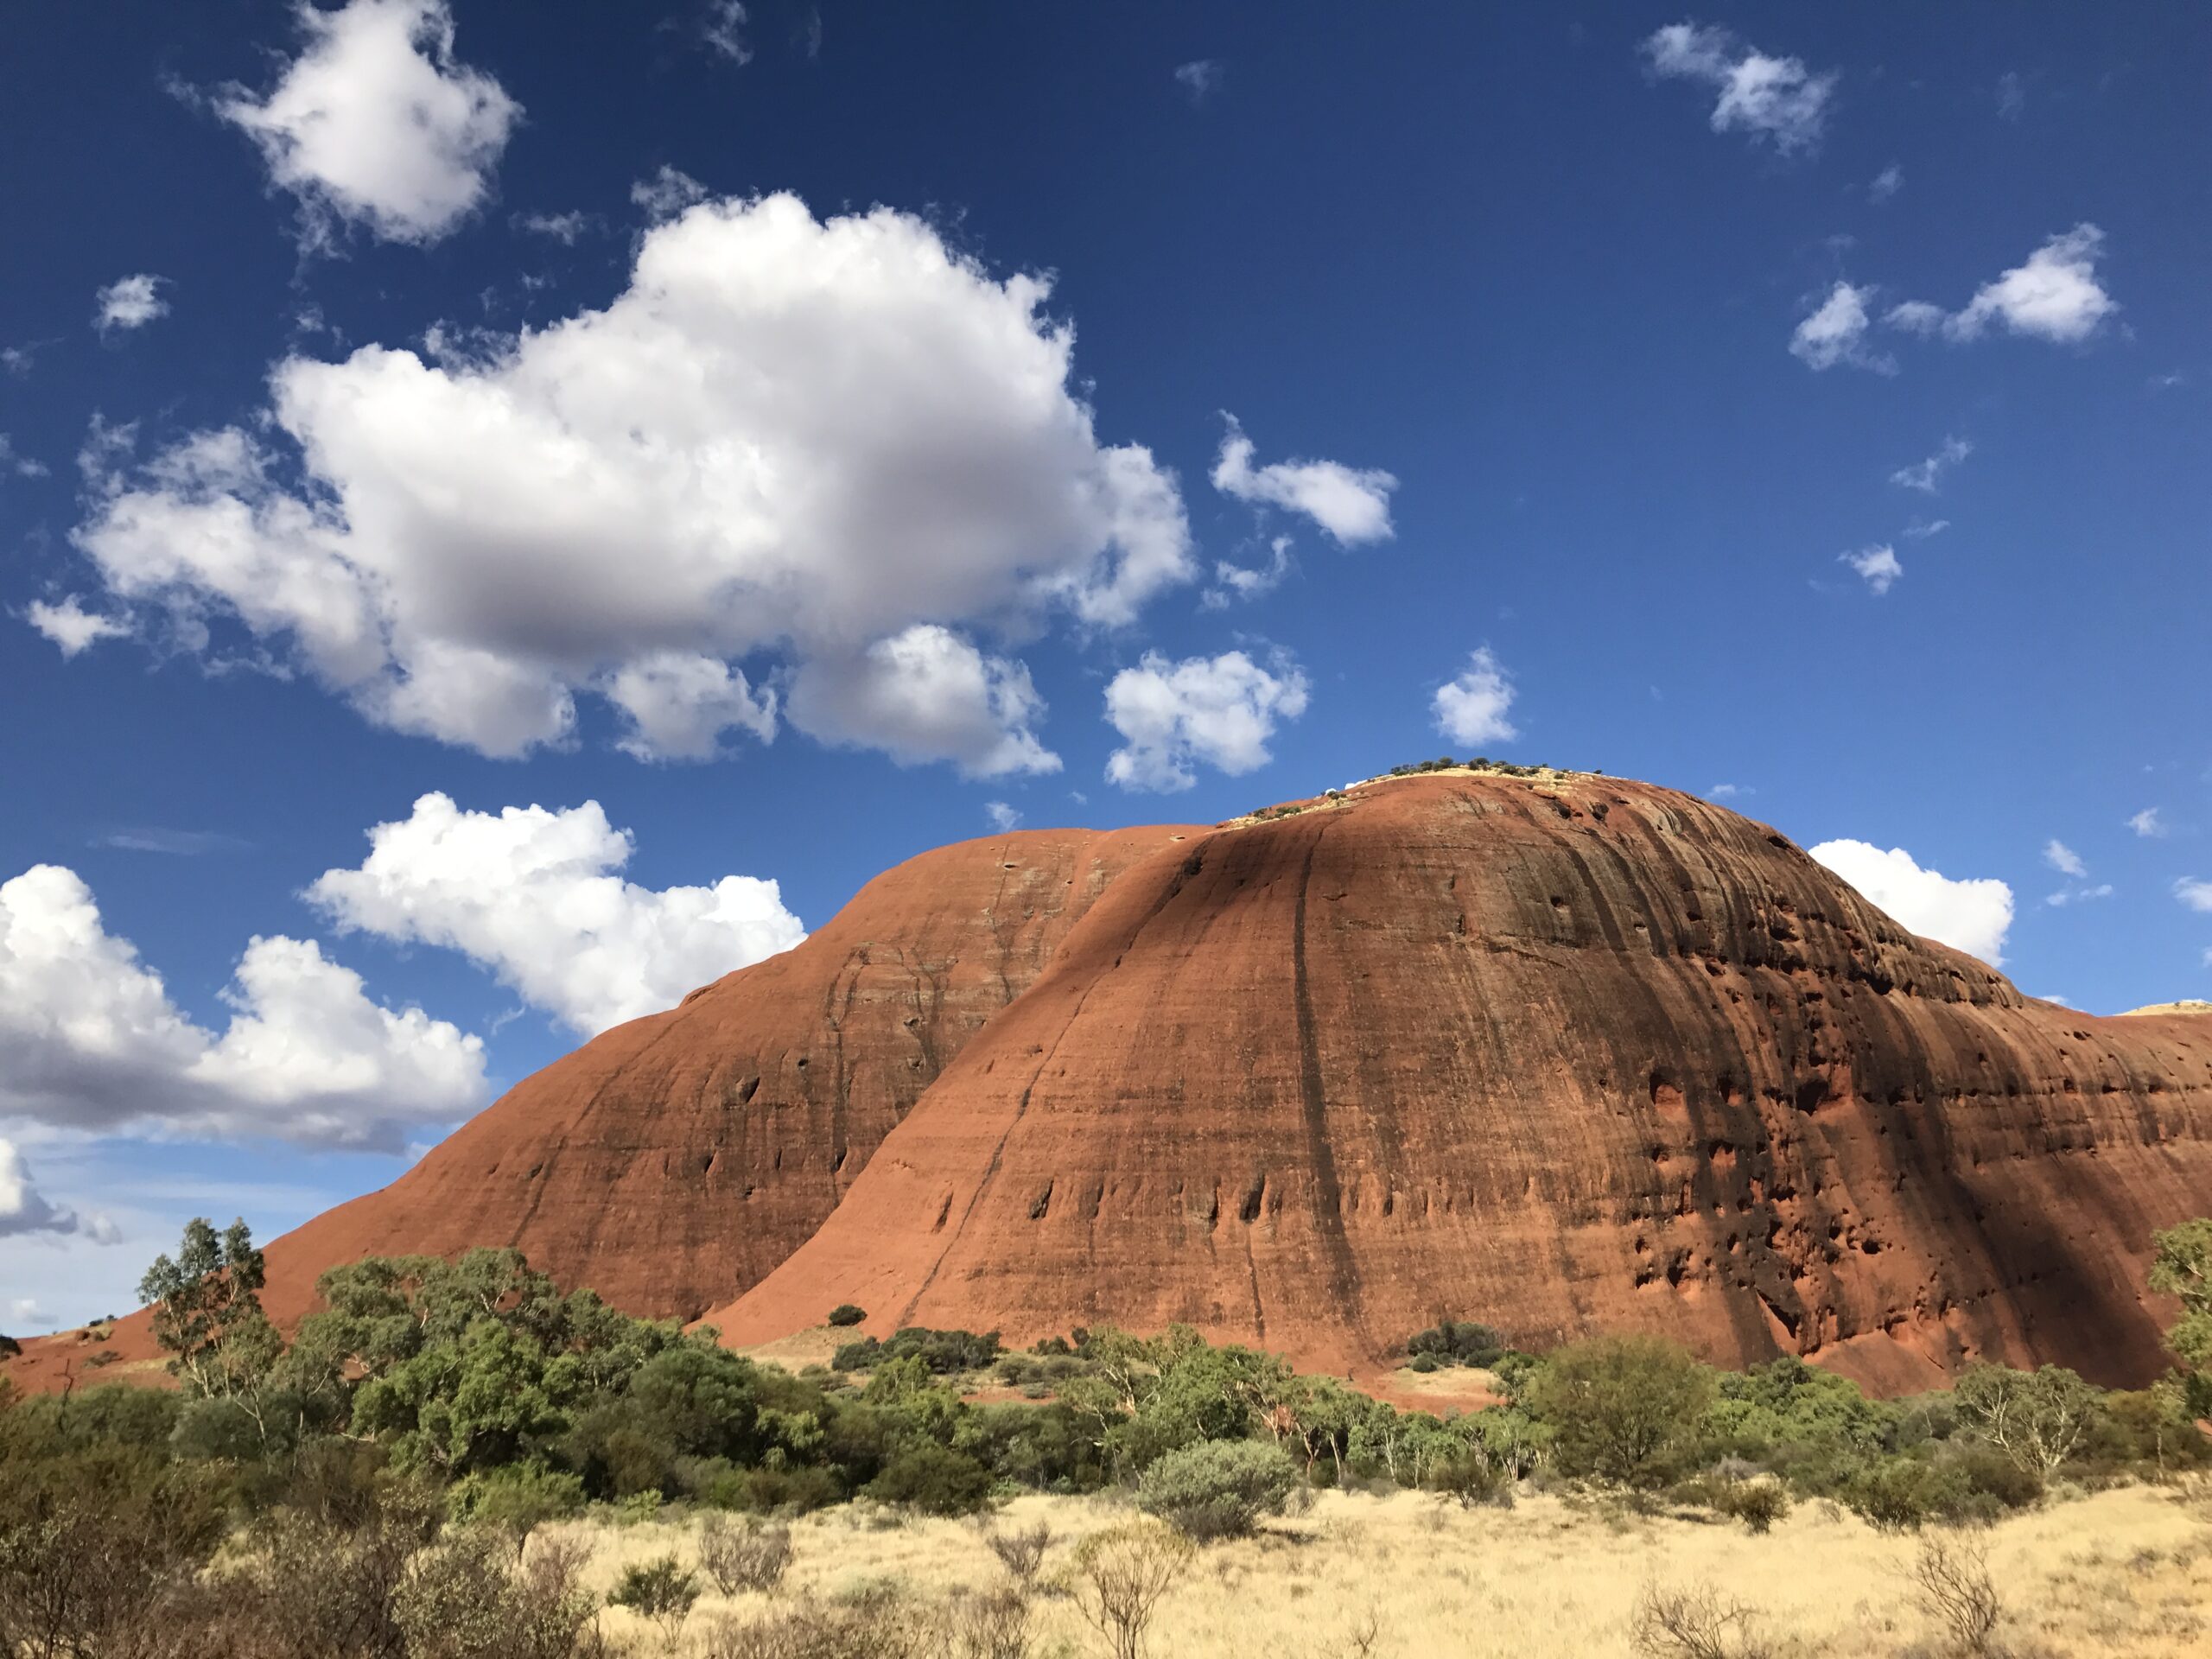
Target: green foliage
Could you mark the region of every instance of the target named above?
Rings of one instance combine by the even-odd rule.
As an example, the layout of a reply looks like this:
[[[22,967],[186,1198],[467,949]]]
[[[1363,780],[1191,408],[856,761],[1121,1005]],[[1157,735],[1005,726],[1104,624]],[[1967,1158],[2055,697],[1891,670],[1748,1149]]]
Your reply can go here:
[[[918,1359],[930,1371],[941,1376],[986,1369],[1001,1352],[998,1332],[980,1334],[963,1331],[938,1331],[922,1327],[903,1328],[887,1340],[865,1337],[839,1346],[832,1357],[832,1369],[840,1372],[870,1370],[886,1363],[911,1357]]]
[[[1866,1397],[1853,1382],[1787,1356],[1742,1373],[1726,1373],[1717,1378],[1718,1396],[1704,1414],[1702,1434],[1714,1453],[1764,1460],[1784,1450],[1844,1452],[1860,1457],[1878,1452],[1892,1443],[1900,1413]]]
[[[1975,1365],[1961,1375],[1953,1389],[1954,1399],[1962,1421],[2009,1457],[2018,1468],[2046,1482],[2083,1444],[2100,1417],[2100,1393],[2071,1370],[2047,1364],[2032,1372],[2020,1372],[1993,1365]]]
[[[623,1607],[658,1624],[671,1649],[702,1589],[697,1578],[672,1554],[627,1567],[607,1597],[609,1605]]]
[[[994,1479],[991,1471],[970,1455],[925,1440],[899,1450],[873,1480],[861,1489],[865,1497],[938,1516],[957,1516],[976,1513],[987,1505]]]
[[[1592,1476],[1638,1489],[1658,1486],[1685,1461],[1694,1444],[1698,1428],[1716,1393],[1713,1374],[1679,1346],[1656,1337],[1624,1336],[1592,1338],[1556,1350],[1530,1377],[1526,1392],[1528,1407],[1554,1431],[1555,1454],[1564,1472]]]
[[[1136,1500],[1139,1507],[1198,1542],[1249,1535],[1260,1516],[1281,1513],[1298,1472],[1293,1462],[1279,1447],[1254,1440],[1209,1441],[1168,1453],[1149,1465],[1137,1484]]]
[[[2184,1368],[2183,1385],[2189,1408],[2196,1415],[2212,1414],[2212,1218],[2198,1218],[2155,1234],[2149,1283],[2152,1289],[2177,1297],[2182,1306],[2181,1316],[2167,1335],[2168,1345]]]
[[[576,1513],[585,1505],[583,1480],[573,1472],[551,1469],[541,1462],[527,1461],[465,1477],[453,1487],[448,1497],[448,1510],[455,1520],[500,1530],[521,1539],[543,1523]]]
[[[264,1280],[264,1263],[242,1217],[219,1236],[206,1218],[195,1217],[186,1224],[177,1256],[161,1255],[148,1270],[137,1288],[141,1301],[151,1306],[154,1335],[170,1357],[169,1370],[181,1379],[188,1395],[226,1397],[238,1394],[266,1370],[283,1344],[262,1313],[257,1294]]]
[[[855,1305],[845,1302],[830,1311],[826,1322],[831,1327],[849,1327],[860,1325],[866,1318],[865,1311]]]
[[[1476,1322],[1446,1319],[1410,1338],[1406,1351],[1416,1362],[1426,1357],[1443,1364],[1488,1367],[1504,1354],[1508,1345],[1495,1328]]]

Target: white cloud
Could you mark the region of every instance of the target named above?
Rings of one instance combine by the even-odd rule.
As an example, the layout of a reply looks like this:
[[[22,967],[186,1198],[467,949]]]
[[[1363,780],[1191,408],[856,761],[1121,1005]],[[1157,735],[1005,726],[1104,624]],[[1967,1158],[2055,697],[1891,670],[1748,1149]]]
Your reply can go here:
[[[1922,461],[1897,469],[1891,474],[1890,480],[1892,484],[1932,494],[1936,492],[1942,475],[1972,454],[1974,447],[1970,441],[1948,435],[1936,452]]]
[[[772,691],[754,692],[743,674],[716,658],[669,651],[633,660],[616,670],[605,682],[605,695],[626,717],[629,730],[619,746],[643,760],[709,760],[721,752],[721,734],[734,728],[749,731],[764,743],[772,741],[776,728],[776,700]]]
[[[1891,200],[1903,188],[1904,176],[1900,164],[1891,163],[1876,176],[1868,188],[1869,199],[1878,206]]]
[[[1173,75],[1194,105],[1202,105],[1220,85],[1224,77],[1223,67],[1215,60],[1198,60],[1181,64],[1175,68]]]
[[[2001,74],[1997,84],[1997,105],[1999,116],[2009,121],[2017,121],[2024,111],[2025,99],[2024,86],[2022,77],[2016,72],[2007,71]]]
[[[573,245],[595,222],[594,216],[578,209],[558,213],[531,213],[516,215],[512,221],[515,228],[556,240],[565,245]]]
[[[290,356],[274,368],[269,426],[195,432],[126,476],[107,429],[88,448],[93,507],[73,538],[141,628],[205,652],[211,622],[240,623],[279,664],[302,669],[378,724],[508,756],[569,739],[579,693],[613,697],[628,717],[633,751],[698,754],[731,727],[767,735],[772,711],[739,663],[770,652],[791,669],[789,717],[807,733],[991,774],[1056,766],[1029,728],[1043,711],[1020,663],[982,654],[962,627],[1033,628],[1056,610],[1096,627],[1126,625],[1156,593],[1197,574],[1177,482],[1141,446],[1102,446],[1073,372],[1073,330],[1044,314],[1050,284],[1027,274],[995,280],[918,219],[886,210],[820,222],[793,196],[702,204],[645,232],[630,287],[607,305],[470,354],[365,347],[335,363]]]
[[[1510,741],[1519,735],[1508,714],[1516,695],[1510,676],[1486,645],[1471,653],[1469,669],[1439,688],[1433,697],[1432,709],[1435,727],[1459,745],[1469,747],[1492,741]]]
[[[0,469],[10,471],[22,477],[33,478],[46,476],[49,470],[45,464],[34,458],[23,455],[16,450],[10,435],[0,432]]]
[[[0,887],[0,1111],[60,1126],[105,1131],[128,1128],[189,1135],[266,1135],[310,1145],[397,1150],[410,1125],[454,1122],[483,1103],[485,1084],[480,1042],[413,1007],[397,1013],[369,1001],[358,974],[325,958],[315,943],[278,937],[252,938],[224,996],[232,1013],[221,1034],[195,1026],[172,1004],[159,976],[141,964],[131,944],[106,932],[89,888],[68,868],[41,864]]]
[[[36,1188],[19,1148],[10,1140],[0,1139],[0,1239],[36,1233],[82,1236],[97,1244],[117,1243],[120,1235],[111,1219],[102,1215],[84,1216],[47,1200]]]
[[[2170,834],[2169,827],[2163,819],[2158,808],[2151,806],[2133,815],[2126,821],[2127,825],[2139,838],[2163,838]]]
[[[1211,610],[1225,609],[1233,601],[1249,601],[1270,593],[1285,580],[1290,569],[1289,550],[1293,542],[1289,537],[1275,537],[1270,543],[1270,562],[1257,568],[1239,566],[1226,561],[1217,562],[1215,568],[1215,586],[1205,590],[1201,598],[1202,608]]]
[[[1923,869],[1903,848],[1884,851],[1862,841],[1839,838],[1810,848],[1809,855],[1849,883],[1865,897],[1911,931],[1945,943],[1995,965],[2001,965],[2003,944],[2013,916],[2013,895],[2007,883],[1993,879],[1950,880],[1932,869]]]
[[[264,99],[232,86],[215,102],[216,112],[246,133],[259,149],[273,183],[298,199],[304,234],[311,246],[327,244],[335,225],[359,225],[384,240],[429,245],[453,232],[489,197],[493,168],[522,111],[494,79],[454,59],[454,16],[444,0],[353,0],[330,12],[302,3],[296,14],[305,44]]]
[[[1058,772],[1063,763],[1033,733],[1046,710],[1024,664],[1008,658],[986,656],[967,639],[940,626],[918,623],[851,658],[813,658],[802,664],[793,677],[788,705],[790,719],[799,729],[827,743],[874,746],[903,765],[949,760],[970,778]]]
[[[1839,280],[1823,302],[1800,322],[1792,335],[1789,352],[1816,372],[1847,365],[1885,374],[1896,372],[1895,359],[1870,350],[1866,343],[1871,321],[1866,306],[1875,290]]]
[[[1233,416],[1224,414],[1227,428],[1211,480],[1216,488],[1236,499],[1254,505],[1268,505],[1309,516],[1340,544],[1349,545],[1390,538],[1394,532],[1389,516],[1389,496],[1398,484],[1394,475],[1381,470],[1351,468],[1332,461],[1278,462],[1254,468],[1254,446]]]
[[[1903,534],[1912,539],[1925,539],[1940,534],[1949,527],[1950,521],[1943,518],[1927,520],[1916,518],[1905,526]]]
[[[116,331],[134,331],[168,314],[169,305],[160,291],[169,279],[158,276],[141,273],[123,277],[97,290],[94,324],[103,336]]]
[[[652,177],[632,183],[629,200],[645,212],[649,220],[655,224],[671,219],[706,200],[711,193],[697,179],[664,162]]]
[[[2112,884],[2105,883],[2094,886],[2056,892],[2047,896],[2045,901],[2048,906],[2060,907],[2074,903],[2092,901],[2109,898],[2115,892]]]
[[[2050,238],[2024,262],[1980,288],[1964,308],[1953,314],[1925,301],[1908,301],[1892,308],[1885,319],[1891,326],[1922,334],[1939,334],[1955,343],[1979,339],[1995,323],[2012,334],[2059,343],[2075,343],[2091,337],[2120,308],[2099,282],[2095,269],[2105,238],[2100,227],[2085,222]]]
[[[2047,842],[2043,852],[2044,861],[2060,873],[2079,879],[2087,875],[2086,866],[2078,855],[2063,842],[2054,838]]]
[[[1197,781],[1192,768],[1202,761],[1233,776],[1249,772],[1270,760],[1267,745],[1278,721],[1297,719],[1306,709],[1309,691],[1306,677],[1287,657],[1278,653],[1264,669],[1239,650],[1211,658],[1196,657],[1173,663],[1156,652],[1147,652],[1136,668],[1122,670],[1109,684],[1105,696],[1106,718],[1125,741],[1109,759],[1106,778],[1125,789],[1169,791],[1188,789]]]
[[[1891,546],[1885,544],[1840,555],[1839,561],[1848,565],[1865,581],[1874,595],[1885,595],[1904,572]]]
[[[1714,799],[1732,799],[1756,793],[1755,788],[1726,783],[1713,785],[1707,792]]]
[[[1022,814],[1008,804],[1001,801],[991,801],[985,804],[986,817],[995,830],[1002,832],[1009,832],[1017,828],[1021,821]]]
[[[2195,878],[2183,878],[2175,882],[2174,895],[2187,907],[2199,912],[2212,912],[2212,882]]]
[[[103,639],[126,637],[132,632],[127,624],[84,609],[77,596],[68,594],[58,604],[33,601],[22,613],[29,624],[58,647],[65,659],[73,658]]]
[[[56,1322],[52,1317],[46,1314],[36,1299],[29,1297],[11,1299],[7,1305],[8,1323],[18,1329],[29,1328],[52,1329]]]
[[[370,830],[371,852],[359,868],[324,872],[304,894],[341,929],[458,950],[486,969],[531,1004],[584,1034],[674,1005],[699,986],[797,944],[805,936],[801,923],[783,906],[776,882],[730,874],[709,887],[643,887],[616,874],[632,854],[631,836],[613,828],[595,800],[566,810],[509,807],[497,814],[463,810],[442,793],[416,799],[409,817]]]
[[[1642,43],[1642,50],[1655,74],[1702,82],[1717,89],[1719,95],[1709,121],[1716,132],[1742,130],[1756,142],[1769,140],[1783,155],[1811,148],[1820,139],[1837,77],[1834,73],[1811,74],[1798,58],[1771,58],[1741,42],[1725,29],[1687,22],[1661,28]]]
[[[741,67],[750,61],[753,54],[741,31],[747,20],[747,9],[741,0],[706,0],[699,27],[701,39],[712,52]]]

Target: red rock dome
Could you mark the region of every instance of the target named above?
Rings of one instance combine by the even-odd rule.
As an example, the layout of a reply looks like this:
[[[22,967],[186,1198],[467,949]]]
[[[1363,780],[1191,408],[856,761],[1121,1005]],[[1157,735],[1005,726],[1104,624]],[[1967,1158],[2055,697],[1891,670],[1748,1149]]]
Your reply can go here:
[[[851,1300],[883,1332],[906,1323],[1001,1330],[1018,1340],[1107,1320],[1146,1329],[1179,1320],[1334,1370],[1371,1374],[1440,1316],[1482,1319],[1530,1345],[1604,1329],[1662,1331],[1729,1364],[1807,1353],[1888,1391],[1927,1385],[1969,1357],[2062,1361],[2104,1381],[2140,1382],[2160,1368],[2159,1315],[2141,1288],[2152,1230],[2212,1209],[2212,1020],[2189,1014],[2101,1020],[2026,998],[1986,964],[1907,933],[1778,833],[1675,791],[1577,773],[1526,779],[1461,772],[1378,782],[1291,815],[1241,822],[1160,849],[1121,877],[1070,931],[1035,984],[990,1021],[887,1138],[820,1230],[754,1288],[709,1318],[738,1343],[783,1335]]]

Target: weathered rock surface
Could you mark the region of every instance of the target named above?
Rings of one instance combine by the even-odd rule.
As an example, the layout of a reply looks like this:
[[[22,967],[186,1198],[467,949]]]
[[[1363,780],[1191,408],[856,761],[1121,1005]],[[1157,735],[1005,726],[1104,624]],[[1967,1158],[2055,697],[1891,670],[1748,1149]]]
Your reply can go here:
[[[2141,1288],[2151,1230],[2212,1209],[2212,1020],[2189,1013],[2101,1020],[2026,998],[1984,963],[1910,935],[1777,833],[1679,792],[1585,775],[1529,781],[1460,773],[1377,783],[1296,815],[1230,826],[1161,849],[1120,878],[1069,933],[1048,969],[952,1061],[804,1246],[713,1320],[741,1344],[816,1324],[835,1303],[858,1302],[879,1332],[907,1323],[1000,1329],[1016,1340],[1108,1320],[1147,1329],[1180,1320],[1328,1369],[1371,1375],[1416,1330],[1446,1315],[1485,1319],[1534,1345],[1602,1329],[1662,1331],[1727,1363],[1808,1353],[1887,1392],[1928,1385],[1969,1357],[2063,1362],[2103,1381],[2139,1382],[2159,1370],[2159,1315]]]
[[[516,1246],[565,1286],[588,1286],[632,1314],[690,1319],[757,1281],[823,1222],[887,1134],[966,1043],[1036,977],[1065,933],[1122,870],[1199,829],[1167,826],[1110,832],[1031,830],[936,849],[872,880],[830,923],[795,949],[696,990],[677,1008],[616,1027],[518,1084],[390,1186],[328,1211],[267,1246],[266,1309],[284,1324],[309,1310],[315,1281],[327,1267],[373,1254],[456,1254],[477,1245]],[[29,1341],[8,1373],[24,1388],[59,1386],[60,1366],[107,1349],[126,1368],[156,1353],[143,1316],[135,1316],[97,1344],[66,1338]]]
[[[1985,964],[1909,934],[1765,826],[1675,791],[1577,773],[1525,779],[1459,772],[1376,783],[1298,810],[1217,827],[1021,833],[942,849],[887,872],[799,949],[703,988],[677,1009],[613,1030],[524,1083],[390,1187],[335,1210],[270,1245],[269,1311],[282,1321],[304,1312],[321,1270],[358,1255],[515,1244],[557,1277],[639,1313],[710,1317],[736,1343],[786,1336],[850,1300],[879,1332],[908,1323],[1001,1330],[1017,1341],[1108,1321],[1152,1329],[1176,1320],[1371,1379],[1413,1332],[1446,1315],[1486,1319],[1530,1345],[1599,1330],[1659,1330],[1729,1363],[1803,1352],[1886,1392],[1929,1386],[1969,1357],[2062,1361],[2105,1382],[2139,1382],[2159,1370],[2160,1308],[2142,1290],[2150,1232],[2212,1207],[2212,1014],[2182,1007],[2102,1020],[2026,998]],[[104,1376],[145,1377],[152,1346],[141,1315],[100,1338],[30,1340],[4,1374],[35,1389],[108,1351]]]

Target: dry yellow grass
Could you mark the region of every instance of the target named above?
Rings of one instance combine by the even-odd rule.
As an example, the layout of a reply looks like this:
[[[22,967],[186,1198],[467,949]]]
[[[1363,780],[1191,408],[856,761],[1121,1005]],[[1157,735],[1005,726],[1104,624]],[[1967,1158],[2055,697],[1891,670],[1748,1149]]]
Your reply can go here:
[[[1827,1505],[1802,1505],[1762,1538],[1731,1523],[1625,1516],[1554,1497],[1525,1497],[1515,1510],[1465,1512],[1413,1492],[1379,1497],[1327,1492],[1303,1516],[1270,1522],[1263,1536],[1202,1550],[1191,1573],[1161,1605],[1150,1649],[1156,1659],[1451,1656],[1517,1659],[1628,1655],[1630,1614],[1643,1586],[1707,1584],[1754,1609],[1780,1652],[1846,1656],[1940,1652],[1939,1635],[1916,1607],[1910,1576],[1918,1541],[1880,1534]],[[2064,1659],[2180,1659],[2212,1654],[2212,1497],[2134,1486],[2056,1503],[1979,1535],[2007,1612],[1999,1637],[2010,1649]],[[794,1565],[779,1599],[804,1591],[833,1594],[887,1581],[931,1598],[996,1586],[1002,1575],[976,1522],[898,1519],[855,1506],[798,1522]],[[622,1527],[573,1523],[594,1545],[591,1587],[605,1592],[624,1565],[671,1552],[691,1560],[696,1522]],[[1066,1565],[1072,1541],[1128,1514],[1107,1500],[1028,1497],[1009,1504],[998,1523],[1014,1528],[1046,1520],[1056,1534],[1046,1574]],[[1064,1598],[1039,1601],[1030,1652],[1040,1656],[1103,1654],[1103,1646]],[[713,1623],[765,1610],[771,1598],[711,1593],[702,1599],[679,1651],[696,1653]],[[658,1637],[627,1615],[610,1609],[605,1627],[644,1653],[659,1651]],[[1370,1621],[1376,1639],[1363,1650],[1356,1639]]]

